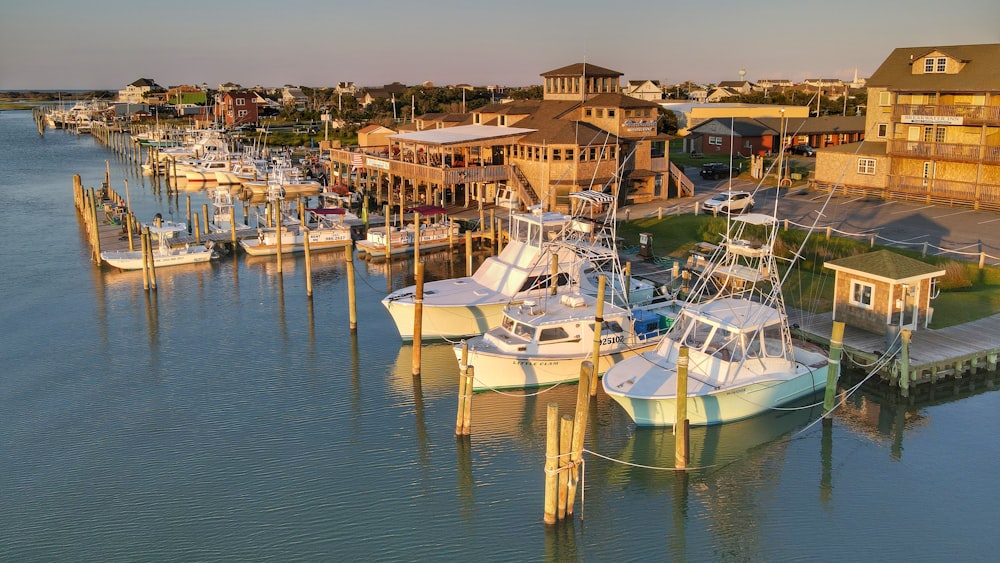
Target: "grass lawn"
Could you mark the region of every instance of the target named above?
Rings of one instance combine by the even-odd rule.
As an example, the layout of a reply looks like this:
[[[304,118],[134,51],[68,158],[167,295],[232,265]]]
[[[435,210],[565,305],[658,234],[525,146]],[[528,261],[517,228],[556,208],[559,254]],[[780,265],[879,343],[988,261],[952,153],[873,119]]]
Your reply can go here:
[[[978,265],[940,257],[921,257],[920,253],[885,247],[895,252],[938,265],[948,273],[937,282],[942,293],[931,303],[935,311],[930,328],[942,328],[975,320],[1000,312],[1000,268],[990,267],[979,270]],[[792,273],[786,277],[783,292],[786,303],[790,306],[810,312],[827,312],[832,310],[834,277],[833,272],[823,267],[825,261],[879,249],[882,247],[870,248],[867,242],[835,237],[827,240],[822,236],[811,236],[803,251],[803,258]],[[718,243],[726,227],[726,218],[683,214],[659,219],[652,217],[619,223],[618,235],[624,239],[623,246],[638,246],[639,233],[651,233],[653,256],[684,260],[698,242]],[[806,235],[803,230],[780,231],[777,252],[778,257],[789,255],[788,249],[799,248]]]

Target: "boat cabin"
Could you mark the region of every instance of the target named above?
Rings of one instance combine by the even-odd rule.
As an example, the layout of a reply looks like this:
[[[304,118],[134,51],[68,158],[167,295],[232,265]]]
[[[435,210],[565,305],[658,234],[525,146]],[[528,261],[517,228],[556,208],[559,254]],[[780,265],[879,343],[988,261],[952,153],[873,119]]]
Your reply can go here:
[[[930,303],[937,293],[935,279],[945,274],[944,269],[886,250],[881,250],[826,262],[823,266],[835,271],[835,286],[833,320],[843,322],[847,325],[878,334],[885,334],[889,326],[913,330],[921,326],[927,328],[934,314]]]

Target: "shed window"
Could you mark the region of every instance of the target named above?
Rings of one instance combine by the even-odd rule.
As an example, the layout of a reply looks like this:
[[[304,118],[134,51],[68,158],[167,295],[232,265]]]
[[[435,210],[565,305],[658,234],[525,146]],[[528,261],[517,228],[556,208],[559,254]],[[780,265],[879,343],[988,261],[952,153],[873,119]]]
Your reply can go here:
[[[869,309],[873,308],[873,301],[874,285],[856,280],[852,282],[851,287],[850,304]]]

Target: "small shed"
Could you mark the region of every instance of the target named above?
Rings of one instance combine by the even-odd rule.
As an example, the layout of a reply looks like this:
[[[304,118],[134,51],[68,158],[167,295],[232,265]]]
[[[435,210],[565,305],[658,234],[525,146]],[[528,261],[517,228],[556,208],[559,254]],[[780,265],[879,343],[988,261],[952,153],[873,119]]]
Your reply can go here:
[[[888,325],[911,330],[928,326],[933,314],[933,309],[930,305],[935,289],[935,278],[945,275],[945,271],[927,263],[886,250],[878,251],[825,262],[824,266],[835,271],[835,284],[833,320],[843,322],[847,325],[880,334],[885,333]]]

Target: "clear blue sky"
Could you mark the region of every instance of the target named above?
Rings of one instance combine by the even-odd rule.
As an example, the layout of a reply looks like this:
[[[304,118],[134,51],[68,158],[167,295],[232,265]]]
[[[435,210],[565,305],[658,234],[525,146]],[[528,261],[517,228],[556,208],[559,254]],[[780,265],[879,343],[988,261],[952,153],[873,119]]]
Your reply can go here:
[[[869,76],[895,47],[1000,43],[1000,1],[974,0],[888,2],[882,0],[796,1],[550,0],[483,2],[464,0],[310,0],[289,2],[250,0],[100,0],[27,0],[0,7],[0,89],[119,89],[139,78],[151,78],[161,85],[238,83],[244,86],[327,86],[350,80],[361,86],[378,86],[398,80],[402,83],[540,85],[542,72],[583,61],[624,73],[623,80],[654,79],[667,83],[738,80],[744,68],[748,80],[775,78],[798,80],[813,77],[850,79]],[[608,10],[629,9],[630,18]]]

